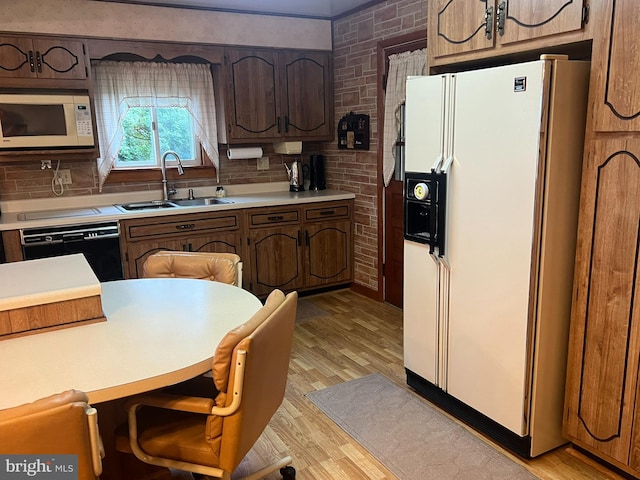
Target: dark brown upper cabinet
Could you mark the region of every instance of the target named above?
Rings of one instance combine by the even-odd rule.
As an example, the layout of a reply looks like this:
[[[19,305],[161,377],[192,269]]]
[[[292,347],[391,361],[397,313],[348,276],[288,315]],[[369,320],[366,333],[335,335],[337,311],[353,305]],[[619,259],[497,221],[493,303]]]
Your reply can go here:
[[[586,23],[588,12],[582,0],[550,0],[542,2],[538,0],[434,0],[429,3],[429,24],[428,33],[430,65],[434,66],[463,61],[467,61],[529,50],[538,50],[554,46],[582,41],[590,38],[591,30]]]
[[[331,53],[241,48],[230,48],[225,50],[224,76],[225,80],[225,106],[228,143],[246,143],[254,141],[308,140],[319,141],[329,141],[333,139],[333,90]]]
[[[1,35],[0,40],[0,78],[3,86],[32,86],[36,88],[40,86],[46,88],[58,86],[62,88],[69,86],[68,81],[86,81],[89,76],[87,65],[85,43],[81,40],[42,36],[25,36]]]

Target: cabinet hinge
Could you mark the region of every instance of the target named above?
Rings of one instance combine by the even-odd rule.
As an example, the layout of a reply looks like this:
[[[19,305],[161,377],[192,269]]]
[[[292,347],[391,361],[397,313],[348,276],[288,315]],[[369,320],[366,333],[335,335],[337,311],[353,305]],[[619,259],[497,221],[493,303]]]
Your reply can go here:
[[[590,6],[588,5],[584,5],[582,9],[582,24],[584,25],[588,23],[589,22]]]

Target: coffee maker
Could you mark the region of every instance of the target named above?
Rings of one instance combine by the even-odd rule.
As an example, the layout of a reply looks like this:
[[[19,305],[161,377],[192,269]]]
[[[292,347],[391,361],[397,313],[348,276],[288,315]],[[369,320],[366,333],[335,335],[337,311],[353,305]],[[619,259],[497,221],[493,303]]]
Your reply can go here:
[[[327,188],[326,183],[325,173],[324,166],[324,157],[321,155],[311,155],[309,165],[309,190],[323,190]]]

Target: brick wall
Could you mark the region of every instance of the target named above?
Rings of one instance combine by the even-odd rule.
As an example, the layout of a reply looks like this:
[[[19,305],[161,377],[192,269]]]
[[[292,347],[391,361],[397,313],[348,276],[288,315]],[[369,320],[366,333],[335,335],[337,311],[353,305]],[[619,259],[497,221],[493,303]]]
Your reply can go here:
[[[378,248],[382,248],[378,238],[378,185],[381,181],[378,176],[378,148],[377,83],[379,79],[377,68],[377,42],[426,28],[427,18],[427,0],[389,0],[352,15],[335,21],[333,27],[336,126],[341,117],[350,112],[370,115],[370,149],[366,151],[352,151],[338,150],[335,144],[327,144],[322,147],[325,156],[328,188],[350,191],[356,194],[355,207],[355,283],[379,293],[382,287],[379,281]]]
[[[57,165],[55,157],[52,162],[52,169],[41,170],[40,162],[29,161],[23,164],[9,165],[0,165],[0,200],[13,200],[54,197],[51,187],[53,172]],[[283,155],[274,154],[265,149],[265,153],[269,158],[270,169],[258,172],[256,159],[240,160],[228,160],[223,153],[220,160],[220,185],[278,182],[287,181],[286,172],[282,164],[283,160]],[[65,185],[64,196],[87,195],[99,194],[97,170],[94,162],[70,162],[62,161],[59,168],[71,170],[72,185]],[[122,184],[107,183],[103,188],[103,193],[129,192],[134,191],[161,190],[160,182],[135,184],[130,183]],[[212,171],[212,178],[206,179],[175,181],[177,188],[188,188],[217,185],[215,178]]]

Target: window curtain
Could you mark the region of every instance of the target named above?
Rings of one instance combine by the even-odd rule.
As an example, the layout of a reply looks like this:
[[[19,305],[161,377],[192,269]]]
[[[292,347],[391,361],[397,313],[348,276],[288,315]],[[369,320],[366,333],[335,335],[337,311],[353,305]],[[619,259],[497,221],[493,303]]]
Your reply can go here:
[[[398,139],[401,119],[400,114],[400,105],[405,102],[406,80],[408,76],[426,75],[426,64],[427,56],[426,49],[420,49],[415,51],[389,55],[389,69],[386,88],[383,133],[384,131],[383,144],[384,148],[383,155],[383,179],[385,187],[389,184],[394,172],[396,163],[395,159],[396,151],[395,144]]]
[[[100,144],[100,157],[97,161],[100,191],[106,179],[115,164],[121,144],[123,135],[122,122],[130,107],[185,107],[193,119],[194,134],[214,166],[219,180],[219,156],[217,146],[217,133],[215,103],[212,75],[208,64],[189,64],[103,61],[92,65],[94,89],[94,99]]]

